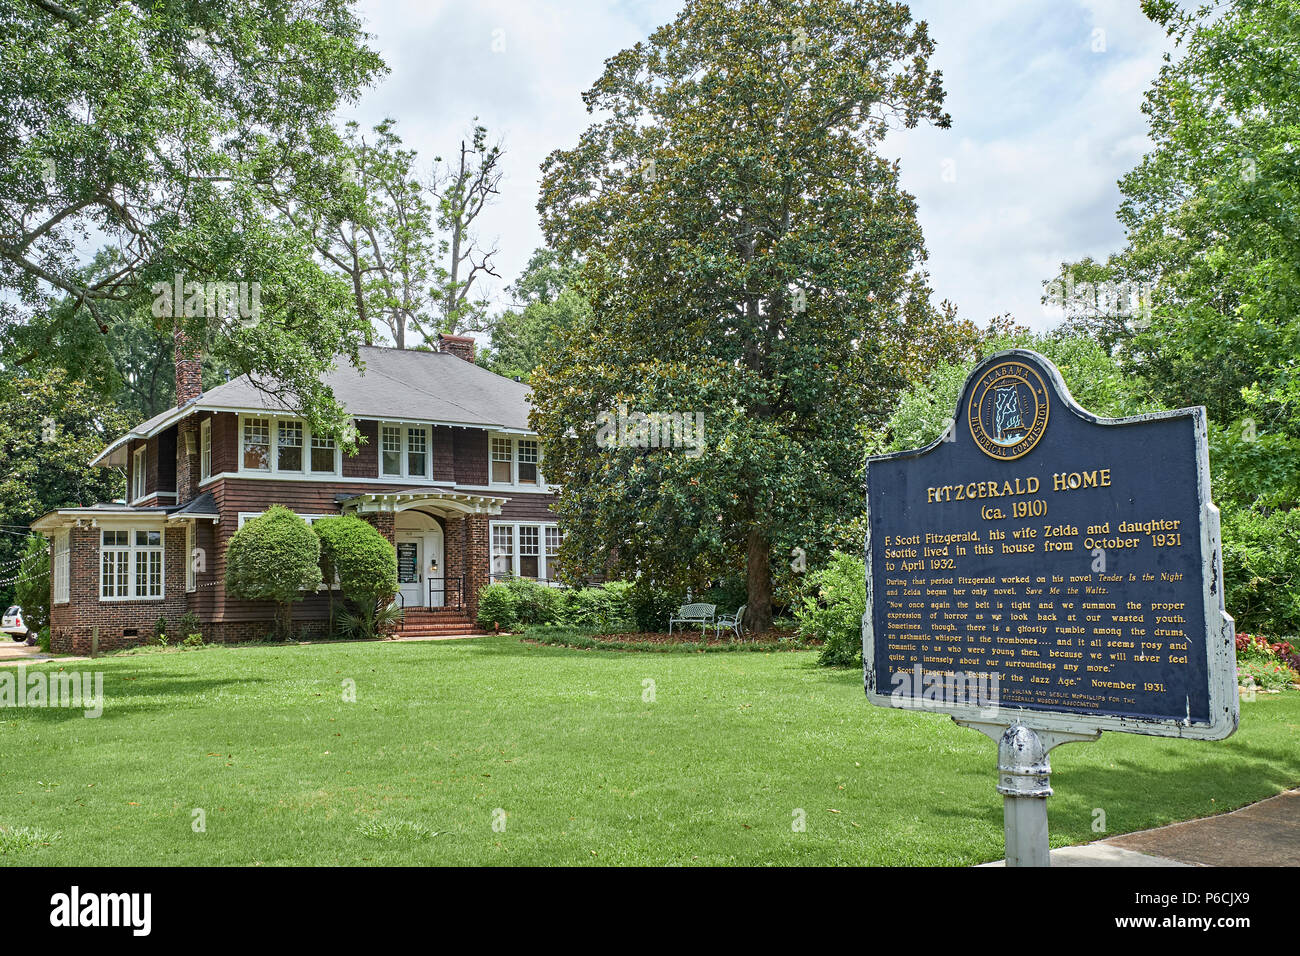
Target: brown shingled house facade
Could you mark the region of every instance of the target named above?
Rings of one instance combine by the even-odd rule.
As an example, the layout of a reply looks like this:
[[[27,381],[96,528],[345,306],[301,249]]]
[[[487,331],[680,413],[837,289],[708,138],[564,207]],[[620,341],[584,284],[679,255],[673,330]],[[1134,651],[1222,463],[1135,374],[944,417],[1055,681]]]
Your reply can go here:
[[[354,422],[362,443],[352,456],[242,378],[200,393],[198,360],[177,348],[177,406],[134,429],[107,447],[93,463],[126,471],[126,501],[52,511],[32,526],[51,540],[51,647],[58,652],[86,652],[96,627],[101,650],[134,645],[152,634],[159,617],[168,620],[170,634],[186,612],[197,614],[206,640],[224,642],[264,638],[272,629],[275,610],[270,603],[239,601],[225,594],[225,545],[243,522],[279,503],[307,519],[350,513],[373,523],[397,547],[400,595],[407,633],[450,633],[471,630],[481,589],[496,575],[553,579],[561,534],[551,507],[555,498],[543,475],[538,438],[528,427],[528,387],[474,365],[474,340],[444,335],[439,352],[362,347],[360,370],[345,361],[325,379]],[[318,592],[293,608],[296,629],[323,635],[328,621],[327,596]]]

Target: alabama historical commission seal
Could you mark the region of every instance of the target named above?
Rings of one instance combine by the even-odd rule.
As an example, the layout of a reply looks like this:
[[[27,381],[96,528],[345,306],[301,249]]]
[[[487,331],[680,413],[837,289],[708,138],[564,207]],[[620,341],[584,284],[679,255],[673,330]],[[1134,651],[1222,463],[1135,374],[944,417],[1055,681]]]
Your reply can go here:
[[[985,371],[971,390],[968,409],[968,423],[975,442],[984,453],[999,460],[1014,460],[1026,454],[1038,443],[1046,430],[1049,408],[1048,390],[1040,374],[1028,364],[1018,361],[1007,361],[996,364]]]

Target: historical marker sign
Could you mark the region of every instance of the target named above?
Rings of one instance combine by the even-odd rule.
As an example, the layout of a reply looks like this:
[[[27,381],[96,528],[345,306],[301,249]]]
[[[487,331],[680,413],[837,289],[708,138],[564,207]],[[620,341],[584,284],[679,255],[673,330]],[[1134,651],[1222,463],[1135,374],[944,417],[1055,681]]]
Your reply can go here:
[[[1017,723],[1045,731],[1088,732],[1108,730],[1211,739],[1228,737],[1237,727],[1238,707],[1233,622],[1223,609],[1218,513],[1210,499],[1205,409],[1195,408],[1115,420],[1098,418],[1075,404],[1054,365],[1037,353],[1015,349],[992,356],[977,367],[966,382],[953,423],[943,438],[926,448],[871,458],[868,463],[867,608],[864,621],[865,687],[873,704],[940,710],[962,721]],[[984,688],[980,700],[953,689]]]

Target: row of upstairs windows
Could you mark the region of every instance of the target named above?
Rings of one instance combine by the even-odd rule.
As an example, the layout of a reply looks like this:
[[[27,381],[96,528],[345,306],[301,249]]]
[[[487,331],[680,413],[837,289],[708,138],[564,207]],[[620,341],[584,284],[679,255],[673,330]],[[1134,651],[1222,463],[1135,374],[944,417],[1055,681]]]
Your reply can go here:
[[[324,476],[341,476],[342,456],[336,442],[331,438],[313,435],[308,424],[296,420],[249,416],[240,416],[239,472]],[[381,422],[378,429],[377,477],[410,480],[432,480],[440,476],[434,474],[431,426]],[[537,439],[508,435],[492,435],[489,440],[489,484],[522,487],[542,487],[543,481],[540,466],[540,445]],[[211,420],[206,418],[200,426],[200,464],[201,480],[212,477],[212,453]]]

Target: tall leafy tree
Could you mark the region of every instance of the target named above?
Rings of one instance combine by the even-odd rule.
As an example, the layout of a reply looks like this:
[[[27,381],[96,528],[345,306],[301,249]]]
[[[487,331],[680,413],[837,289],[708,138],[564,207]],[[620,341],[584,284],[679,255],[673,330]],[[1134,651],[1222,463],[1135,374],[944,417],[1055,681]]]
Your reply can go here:
[[[322,427],[340,428],[344,417],[319,377],[339,352],[354,354],[362,331],[342,282],[324,271],[301,234],[276,211],[276,196],[327,205],[338,197],[340,138],[331,125],[334,109],[383,71],[346,0],[207,0],[203,4],[164,0],[15,0],[0,9],[0,156],[0,286],[7,298],[0,324],[23,323],[65,295],[76,303],[59,321],[89,323],[106,335],[115,317],[109,302],[173,319],[231,369],[282,383],[280,394]],[[186,281],[259,283],[260,305],[255,323],[228,321],[229,316],[171,303],[159,310],[160,292],[180,276]],[[86,236],[106,237],[121,254],[87,273],[81,249]],[[9,358],[16,365],[33,360],[30,354]]]
[[[499,278],[493,259],[498,249],[480,240],[477,227],[479,217],[499,193],[502,171],[499,163],[504,154],[501,142],[489,142],[487,127],[476,123],[467,141],[462,139],[454,157],[446,162],[437,156],[431,189],[436,198],[436,223],[442,235],[439,245],[440,264],[437,271],[435,292],[441,308],[441,331],[454,334],[487,328],[487,299],[477,296],[487,278]]]
[[[613,58],[583,100],[598,118],[575,146],[547,157],[539,208],[549,244],[584,259],[581,288],[592,304],[591,318],[569,334],[555,362],[536,372],[534,422],[545,443],[547,476],[562,487],[558,509],[568,525],[564,562],[572,571],[613,569],[680,584],[742,570],[748,582],[747,626],[761,632],[771,622],[773,566],[825,548],[831,529],[861,507],[861,471],[865,426],[882,418],[916,361],[916,343],[936,340],[919,328],[940,320],[915,272],[925,255],[913,199],[899,185],[897,165],[878,154],[878,144],[890,128],[928,121],[947,127],[940,76],[928,63],[934,47],[924,23],[913,22],[906,5],[866,0],[689,0],[679,17]],[[639,427],[598,444],[597,412],[702,415],[705,441],[644,448]]]
[[[121,473],[88,465],[110,440],[130,426],[126,419],[87,384],[71,378],[60,369],[49,369],[34,377],[0,377],[0,522],[0,577],[2,581],[14,577],[4,572],[21,553],[23,530],[34,520],[54,508],[85,505],[122,498],[126,488]],[[7,602],[11,589],[0,586],[0,603]]]
[[[524,270],[510,289],[514,302],[513,307],[502,312],[492,323],[490,349],[486,350],[481,362],[499,374],[526,379],[557,349],[562,349],[570,333],[588,320],[590,309],[589,302],[575,287],[580,264],[573,258],[562,256],[554,250],[542,248],[535,250]]]
[[[1225,582],[1229,609],[1243,626],[1290,634],[1300,626],[1296,586],[1300,573],[1300,379],[1300,158],[1300,6],[1293,0],[1237,0],[1194,6],[1166,0],[1145,0],[1143,10],[1166,29],[1178,45],[1153,82],[1144,102],[1153,148],[1120,182],[1127,245],[1101,264],[1086,260],[1063,267],[1076,277],[1121,284],[1129,298],[1149,288],[1150,313],[1131,317],[1093,313],[1072,315],[1075,324],[1097,333],[1156,403],[1167,406],[1205,405],[1211,422],[1211,461],[1216,502],[1223,510]]]

